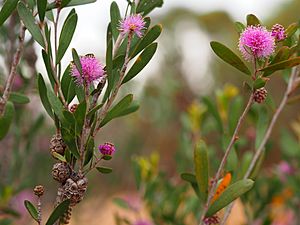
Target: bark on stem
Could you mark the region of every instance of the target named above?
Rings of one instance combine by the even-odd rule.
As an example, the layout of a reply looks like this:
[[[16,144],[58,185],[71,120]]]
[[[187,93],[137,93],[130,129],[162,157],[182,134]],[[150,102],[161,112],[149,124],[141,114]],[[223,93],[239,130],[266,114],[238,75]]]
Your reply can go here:
[[[229,154],[234,144],[237,140],[238,138],[238,134],[245,118],[247,114],[250,109],[253,102],[253,93],[252,93],[249,98],[248,102],[242,114],[239,119],[236,127],[229,144],[226,149],[225,153],[223,157],[220,165],[213,181],[212,187],[207,200],[199,225],[203,225],[203,221],[210,205],[212,199],[216,191],[217,187],[217,183],[221,175],[222,170],[223,170],[227,160]]]
[[[11,67],[10,72],[7,79],[3,94],[0,100],[0,116],[2,115],[5,109],[6,104],[9,98],[11,90],[16,74],[17,67],[20,61],[22,52],[23,52],[24,44],[25,30],[26,30],[25,26],[21,23],[20,27],[19,42],[16,52],[14,55],[13,60]]]

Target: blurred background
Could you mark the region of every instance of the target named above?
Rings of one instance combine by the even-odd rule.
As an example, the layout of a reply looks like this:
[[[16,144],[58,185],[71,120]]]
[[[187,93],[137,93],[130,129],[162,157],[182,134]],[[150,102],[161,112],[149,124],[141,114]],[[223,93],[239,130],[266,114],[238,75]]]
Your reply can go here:
[[[269,28],[276,23],[287,26],[293,22],[299,22],[300,0],[252,0],[248,1],[232,0],[213,0],[209,1],[189,0],[165,0],[163,7],[155,10],[151,15],[153,24],[160,23],[163,27],[163,32],[159,39],[158,52],[144,71],[135,80],[123,89],[124,93],[133,92],[141,106],[139,111],[128,117],[117,119],[108,125],[98,136],[98,144],[108,141],[115,144],[117,152],[111,161],[105,163],[113,168],[113,173],[109,175],[89,174],[90,185],[86,199],[75,208],[71,224],[108,225],[115,224],[116,214],[121,215],[133,221],[137,218],[153,219],[153,214],[143,207],[143,198],[136,186],[133,159],[145,170],[149,162],[138,157],[151,157],[157,165],[156,170],[163,171],[164,177],[175,187],[185,184],[180,179],[180,173],[191,169],[193,150],[189,136],[185,131],[185,119],[194,109],[202,111],[198,104],[203,96],[217,96],[227,91],[247,96],[243,89],[243,74],[217,59],[210,48],[210,41],[215,40],[225,44],[237,52],[238,34],[235,30],[234,21],[245,23],[246,14],[253,13]],[[0,207],[8,204],[20,213],[18,220],[14,220],[13,224],[30,224],[23,205],[23,199],[34,199],[31,189],[38,184],[43,184],[46,189],[44,204],[49,210],[55,197],[56,184],[51,178],[51,169],[54,161],[49,154],[49,140],[55,132],[55,128],[41,106],[35,83],[35,75],[38,70],[45,74],[39,47],[32,43],[27,32],[28,40],[20,70],[14,86],[14,90],[24,92],[32,101],[26,105],[18,105],[17,116],[8,136],[1,142],[0,149],[1,166],[0,171],[1,195]],[[79,54],[94,53],[99,60],[104,60],[106,29],[109,18],[110,0],[99,0],[95,3],[75,8],[80,18],[71,48],[76,48]],[[299,148],[299,125],[297,121],[299,107],[293,105],[284,112],[272,136],[272,156],[268,157],[263,166],[267,173],[282,162],[283,157],[292,157]],[[0,91],[4,83],[7,69],[11,58],[9,47],[13,50],[16,46],[7,46],[8,42],[13,43],[15,38],[8,28],[14,28],[15,20],[11,19],[5,28],[1,29],[0,53],[7,56],[1,58]],[[275,104],[280,101],[285,85],[280,76],[274,75],[267,88]],[[116,197],[126,199],[133,204],[138,204],[142,213],[130,212],[120,207],[111,200]],[[117,0],[123,16],[127,5],[126,0]],[[242,211],[238,222],[230,222],[234,225],[247,224]],[[212,128],[208,128],[209,142],[213,143]],[[70,50],[64,62],[65,67],[71,59]],[[213,154],[217,155],[223,151],[216,147]],[[184,224],[197,224],[188,219]],[[244,130],[251,136],[251,127]],[[285,156],[280,151],[292,152]],[[69,13],[66,9],[61,20]],[[175,223],[162,223],[154,222],[158,225]],[[284,130],[278,128],[284,124]],[[286,150],[287,145],[293,149]],[[1,225],[8,224],[3,221]],[[258,192],[257,198],[261,197]]]

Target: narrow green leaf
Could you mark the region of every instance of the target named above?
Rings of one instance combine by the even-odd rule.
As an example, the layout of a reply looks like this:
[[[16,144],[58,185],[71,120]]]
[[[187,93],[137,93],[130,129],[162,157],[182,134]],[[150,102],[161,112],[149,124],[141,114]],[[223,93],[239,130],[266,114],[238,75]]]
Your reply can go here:
[[[90,138],[87,145],[86,146],[84,164],[84,166],[88,164],[92,158],[94,154],[94,150],[95,146],[94,139],[92,138]]]
[[[64,108],[61,102],[58,98],[51,90],[47,90],[47,96],[52,109],[53,109],[54,112],[60,121],[60,122],[65,123],[66,121],[64,117],[63,112]]]
[[[9,97],[9,101],[11,101],[18,104],[26,104],[30,102],[30,99],[25,95],[20,93],[12,92],[11,92]]]
[[[65,157],[56,152],[52,152],[52,156],[62,162],[67,162]]]
[[[258,118],[257,122],[256,123],[256,128],[255,145],[256,150],[260,145],[263,139],[268,128],[269,121],[269,117],[267,108],[263,107],[260,107],[257,112]]]
[[[291,37],[297,30],[299,26],[298,23],[293,23],[289,25],[286,30],[285,33],[287,36],[287,38]]]
[[[69,46],[74,34],[77,24],[78,18],[77,14],[73,11],[71,11],[69,15],[65,21],[63,26],[62,29],[59,40],[59,44],[57,56],[56,60],[56,64],[59,64]]]
[[[261,23],[257,17],[253,14],[248,14],[246,18],[247,20],[247,26],[248,26],[255,25],[253,26],[257,25],[261,24]]]
[[[220,132],[222,133],[223,131],[223,126],[221,118],[219,112],[216,107],[211,100],[207,97],[203,97],[202,100],[207,107],[208,111],[213,116],[216,121],[219,131]]]
[[[18,5],[17,10],[18,8],[18,13],[25,26],[31,34],[34,39],[44,48],[45,48],[45,45],[43,37],[41,32],[37,24],[36,23],[35,19],[32,14],[30,10],[27,8],[23,2],[19,2]]]
[[[250,190],[253,187],[254,183],[255,182],[250,179],[244,179],[246,180],[241,180],[231,185],[226,189],[225,190],[216,201],[214,201],[212,205],[209,208],[206,214],[206,217],[208,217],[212,216],[220,210],[222,209],[239,197]]]
[[[239,118],[242,112],[243,100],[243,98],[239,97],[235,97],[237,98],[233,99],[228,110],[228,115],[231,115],[228,117],[228,121],[229,129],[230,134],[233,134],[237,124]]]
[[[35,221],[38,221],[38,212],[36,208],[30,201],[26,200],[24,202],[25,208],[26,208],[28,212]]]
[[[113,67],[113,46],[112,35],[111,30],[112,32],[112,27],[110,26],[108,26],[107,35],[107,41],[106,58],[106,70],[108,78],[109,80],[112,75]]]
[[[0,12],[0,26],[4,25],[3,24],[12,13],[15,9],[17,6],[18,0],[6,0],[3,5]]]
[[[194,174],[188,173],[182,173],[181,176],[182,179],[188,182],[195,183],[197,183],[196,176]]]
[[[108,155],[104,155],[103,154],[102,159],[108,161],[112,159],[112,156]]]
[[[123,84],[129,81],[135,77],[150,61],[154,55],[157,49],[157,43],[152,43],[152,44],[145,48],[145,49],[140,55],[137,59],[124,78],[122,82],[122,84]]]
[[[64,141],[68,147],[71,153],[78,159],[80,158],[80,156],[77,146],[76,142],[75,135],[71,134],[69,131],[64,128],[61,129],[62,136]]]
[[[1,140],[5,137],[8,132],[10,127],[13,120],[13,119],[15,112],[14,106],[12,102],[8,101],[6,104],[4,113],[3,114],[0,118],[0,140]]]
[[[262,78],[259,78],[255,80],[253,84],[253,88],[254,90],[264,87],[266,83],[266,80]]]
[[[118,115],[118,117],[126,116],[127,115],[135,112],[139,109],[139,105],[137,101],[133,101],[127,108],[121,111]]]
[[[114,39],[114,40],[118,40],[117,39],[119,35],[119,29],[118,29],[121,18],[120,11],[118,6],[116,2],[114,1],[113,1],[110,7],[110,14],[111,22],[112,32]]]
[[[242,72],[248,75],[251,75],[251,73],[249,69],[237,55],[224,45],[218,42],[213,41],[213,42],[210,43],[212,49],[215,53],[218,56],[224,61],[237,69]]]
[[[138,54],[144,49],[157,39],[160,35],[162,31],[162,25],[159,24],[154,26],[149,30],[147,32],[134,49],[130,55],[131,58],[133,58]]]
[[[48,77],[53,88],[54,88],[54,84],[56,83],[53,72],[51,65],[51,61],[50,57],[46,52],[45,50],[42,50],[42,56],[47,72]]]
[[[83,102],[79,104],[74,114],[74,115],[76,122],[76,134],[80,135],[79,134],[81,133],[84,123],[86,111],[86,102]]]
[[[47,88],[45,84],[44,80],[41,74],[38,74],[38,85],[39,95],[42,103],[46,111],[51,118],[55,118],[54,117],[52,110],[51,105],[48,98],[47,93]]]
[[[81,75],[82,73],[82,66],[80,60],[80,58],[76,50],[73,48],[72,51],[72,55],[73,61],[77,69],[80,73]]]
[[[64,7],[67,7],[76,6],[88,4],[96,2],[98,0],[72,0],[67,4],[68,5]],[[51,10],[52,9],[57,8],[56,4],[57,3],[53,2],[49,4],[48,3],[47,10]]]
[[[274,65],[272,64],[278,63],[283,61],[288,60],[288,59],[290,56],[290,51],[291,51],[289,47],[287,46],[282,46],[278,51],[273,59],[269,65]],[[270,75],[275,71],[268,71],[264,72],[263,76],[265,77]]]
[[[288,69],[286,68],[291,68],[300,64],[300,57],[296,57],[294,58],[293,58],[276,63],[268,66],[261,69],[260,70],[260,71],[267,72],[274,72],[279,70]]]
[[[239,34],[243,32],[245,28],[245,25],[240,22],[235,22],[235,28],[236,30]]]
[[[140,0],[136,8],[136,13],[143,13],[144,16],[151,12],[151,11],[157,7],[162,7],[163,3],[163,0]]]
[[[206,201],[208,193],[208,161],[207,148],[205,143],[201,140],[195,145],[194,154],[194,158],[195,174],[200,193],[201,193],[201,197],[203,201]]]
[[[63,8],[67,6],[71,1],[72,0],[61,0],[61,4],[60,7]]]
[[[70,66],[68,66],[64,72],[63,77],[62,75],[61,86],[62,92],[67,102],[70,103],[73,99],[75,96],[75,84],[71,75],[70,68]]]
[[[66,200],[59,204],[54,210],[51,214],[46,223],[46,225],[53,225],[62,215],[63,217],[63,214],[67,212],[68,209],[70,204],[70,200],[68,200],[70,199]]]
[[[112,172],[112,169],[107,167],[96,167],[96,168],[100,173],[107,174]]]
[[[71,113],[71,112],[67,110],[63,110],[63,115],[66,120],[70,125],[72,130],[75,132],[75,125],[76,123],[73,113]]]
[[[44,21],[45,14],[46,12],[47,4],[47,0],[38,0],[37,3],[38,12],[40,20],[40,21]]]
[[[129,94],[119,101],[107,114],[103,120],[100,125],[101,127],[103,126],[111,120],[115,118],[123,115],[124,111],[125,110],[129,107],[133,99],[133,95],[131,94]]]

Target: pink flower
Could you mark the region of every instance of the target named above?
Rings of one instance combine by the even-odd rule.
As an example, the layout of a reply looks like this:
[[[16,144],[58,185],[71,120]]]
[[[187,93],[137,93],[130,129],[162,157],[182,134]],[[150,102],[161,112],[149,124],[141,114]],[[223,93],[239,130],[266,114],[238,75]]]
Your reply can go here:
[[[113,155],[116,150],[114,144],[107,142],[102,145],[98,145],[100,146],[98,147],[101,154],[106,155]]]
[[[139,37],[143,36],[142,35],[142,30],[145,29],[145,22],[140,14],[136,14],[138,15],[132,15],[126,18],[120,22],[120,26],[119,29],[123,35],[133,32],[134,33]]]
[[[252,61],[256,58],[267,58],[273,54],[275,47],[275,40],[271,32],[267,31],[266,27],[260,26],[248,26],[241,34],[239,40],[239,49],[241,52],[244,58],[248,61]]]
[[[281,173],[285,175],[292,175],[294,173],[294,169],[292,167],[289,163],[285,161],[281,161],[278,165],[278,168]]]
[[[75,64],[71,64],[71,75],[76,79],[76,83],[80,85],[86,84],[87,86],[91,85],[94,81],[100,80],[104,75],[104,70],[102,64],[91,54],[88,55],[80,57],[80,60],[82,68],[82,76],[80,73],[77,68]]]
[[[216,215],[212,215],[214,216],[204,218],[203,222],[204,222],[205,225],[212,225],[219,224],[220,222],[220,220],[218,216]]]
[[[276,24],[272,26],[272,36],[278,41],[284,40],[287,37],[285,33],[285,29],[282,25],[278,24]]]

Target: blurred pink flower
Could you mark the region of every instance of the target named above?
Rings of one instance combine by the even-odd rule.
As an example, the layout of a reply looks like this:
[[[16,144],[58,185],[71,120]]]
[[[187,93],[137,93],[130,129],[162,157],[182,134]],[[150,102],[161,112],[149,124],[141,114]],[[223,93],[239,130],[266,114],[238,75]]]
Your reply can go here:
[[[80,60],[82,68],[82,77],[81,75],[77,68],[75,64],[72,64],[71,69],[71,75],[76,79],[76,83],[82,86],[85,82],[87,86],[91,85],[94,81],[100,80],[104,75],[104,69],[101,63],[91,54],[88,55],[80,57]]]
[[[249,61],[253,61],[256,58],[266,58],[272,55],[274,51],[275,47],[275,40],[271,32],[267,31],[266,27],[260,26],[248,26],[241,34],[239,40],[239,49],[241,52],[244,58]]]
[[[32,201],[30,202],[34,201],[34,196],[32,191],[28,189],[20,192],[11,198],[10,202],[10,206],[15,210],[20,213],[22,219],[26,214],[27,216],[27,211],[24,205],[24,201],[27,200]]]
[[[145,29],[145,22],[140,14],[136,14],[138,15],[132,15],[126,18],[120,22],[119,30],[120,30],[123,35],[127,34],[131,32],[133,32],[139,37],[143,36],[142,35],[142,30]]]
[[[294,173],[294,169],[293,168],[289,163],[285,161],[281,161],[278,165],[278,168],[281,173],[285,175],[290,175]]]
[[[136,221],[133,225],[151,225],[153,224],[149,221],[145,220],[140,220]]]

